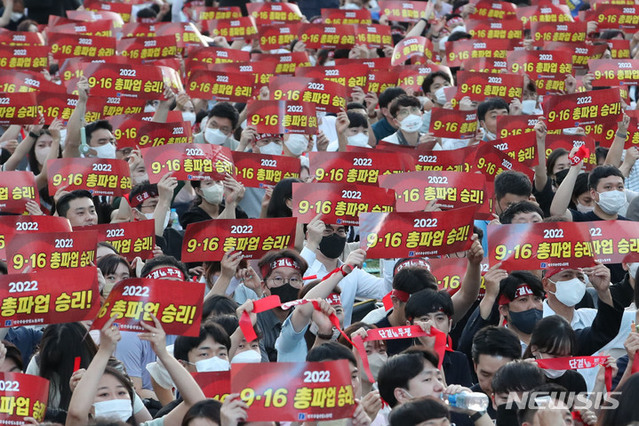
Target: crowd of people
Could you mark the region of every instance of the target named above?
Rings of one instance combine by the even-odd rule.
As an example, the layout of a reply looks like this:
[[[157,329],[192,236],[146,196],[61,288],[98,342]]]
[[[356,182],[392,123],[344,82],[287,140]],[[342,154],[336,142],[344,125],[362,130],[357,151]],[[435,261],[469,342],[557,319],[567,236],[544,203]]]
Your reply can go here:
[[[210,33],[195,11],[236,6],[245,17],[249,1],[148,0],[100,2],[132,4],[130,20],[152,25],[168,22],[192,22],[211,51],[232,49],[253,54],[303,53],[310,67],[335,68],[343,58],[355,62],[394,57],[393,47],[415,36],[428,52],[405,60],[432,66],[417,88],[397,83],[378,92],[352,86],[339,113],[319,113],[316,134],[264,134],[247,121],[247,104],[193,98],[167,88],[159,98],[147,101],[143,111],[155,122],[169,122],[169,114],[191,124],[194,144],[212,144],[234,151],[299,159],[297,175],[265,188],[248,188],[232,173],[220,180],[179,180],[170,172],[151,184],[142,148],[119,145],[113,116],[84,123],[93,88],[89,78],[62,78],[66,63],[52,55],[42,75],[50,82],[66,86],[78,96],[71,115],[44,125],[44,118],[30,125],[12,124],[2,127],[0,163],[4,172],[24,170],[33,173],[40,202],[27,201],[24,214],[65,217],[74,232],[92,225],[153,220],[155,241],[152,258],[131,261],[107,241],[99,241],[95,255],[101,303],[119,283],[132,277],[204,282],[199,336],[167,335],[158,317],[142,323],[143,332],[120,330],[113,315],[100,330],[89,332],[91,321],[0,328],[0,372],[33,374],[49,380],[48,405],[43,419],[25,418],[24,423],[47,425],[235,425],[279,422],[247,422],[251,410],[244,396],[233,392],[218,400],[207,397],[192,373],[227,371],[240,363],[314,362],[342,360],[348,362],[355,406],[351,418],[298,424],[407,425],[629,425],[639,421],[639,410],[633,396],[639,385],[634,363],[639,346],[639,329],[635,324],[639,257],[628,263],[568,264],[533,270],[510,270],[498,262],[483,269],[489,252],[487,220],[476,220],[467,250],[442,256],[463,259],[464,273],[458,289],[444,289],[428,258],[386,258],[376,268],[360,245],[358,227],[323,221],[321,215],[298,225],[291,246],[249,262],[240,249],[226,250],[221,261],[181,262],[185,228],[198,221],[294,217],[293,184],[314,182],[310,152],[398,152],[420,155],[445,151],[460,151],[496,144],[505,136],[498,126],[507,117],[528,116],[534,124],[513,131],[534,137],[535,160],[529,174],[510,169],[486,178],[494,226],[505,227],[526,223],[620,221],[639,220],[639,148],[627,144],[636,130],[636,80],[625,85],[613,138],[593,133],[595,152],[583,154],[583,148],[548,148],[550,99],[585,91],[596,98],[595,76],[587,66],[570,68],[560,83],[564,90],[546,93],[530,73],[523,74],[520,98],[454,96],[458,73],[466,68],[448,63],[449,51],[472,36],[471,24],[522,20],[514,13],[498,21],[480,15],[477,10],[514,10],[531,6],[530,1],[432,0],[423,17],[410,21],[383,14],[386,8],[418,7],[421,2],[378,2],[374,0],[292,0],[301,21],[321,25],[323,9],[363,10],[373,23],[390,27],[392,42],[387,46],[311,49],[300,39],[274,50],[261,48],[260,38],[229,39]],[[46,169],[53,159],[83,157],[123,160],[129,167],[132,190],[123,197],[95,196],[86,189],[49,191],[51,178]],[[75,10],[91,10],[101,3],[85,1],[3,0],[0,25],[15,34],[35,31],[44,42],[55,32],[51,19]],[[629,60],[639,55],[639,37],[630,30],[598,29],[597,21],[584,24],[585,41],[572,46],[604,46],[594,59],[617,57],[611,41],[628,40]],[[476,132],[455,138],[438,136],[430,115],[455,109],[476,114]],[[572,15],[566,3],[532,2],[557,22],[581,22],[590,10],[613,1],[584,1]],[[529,21],[510,50],[553,50],[535,42]],[[256,301],[270,296],[297,305],[256,312]],[[187,87],[190,46],[180,50],[178,72]],[[255,86],[254,99],[272,99],[268,84]],[[571,127],[558,132],[581,137],[593,128]],[[248,317],[258,336],[251,340],[241,323]],[[420,337],[392,336],[403,327]],[[598,357],[595,367],[576,361]],[[428,203],[427,211],[440,211],[440,204]],[[597,162],[585,173],[584,160]],[[386,339],[371,339],[376,329]],[[2,273],[12,272],[2,260]],[[463,405],[471,396],[478,404]]]

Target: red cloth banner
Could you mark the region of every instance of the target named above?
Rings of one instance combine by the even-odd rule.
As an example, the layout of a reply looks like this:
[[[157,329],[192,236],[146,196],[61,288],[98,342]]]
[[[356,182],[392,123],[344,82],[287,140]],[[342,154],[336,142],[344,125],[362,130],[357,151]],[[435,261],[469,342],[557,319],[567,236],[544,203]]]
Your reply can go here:
[[[236,173],[235,178],[241,183],[247,187],[261,188],[275,185],[283,179],[292,178],[299,178],[301,166],[299,159],[280,155],[269,155],[245,152],[233,151],[232,156]]]
[[[0,174],[0,212],[9,213],[23,214],[27,213],[26,208],[26,204],[30,199],[39,204],[39,193],[36,189],[35,175],[29,171],[5,171]]]
[[[315,176],[316,182],[351,183],[356,183],[376,185],[381,174],[398,173],[415,170],[415,161],[410,154],[403,153],[378,152],[370,149],[363,152],[310,152],[310,175]]]
[[[0,407],[0,424],[11,425],[20,424],[24,424],[25,417],[32,417],[38,422],[43,422],[49,395],[49,381],[36,375],[8,372],[0,372],[0,381],[2,388],[0,391],[0,400],[2,400]]]
[[[131,191],[130,169],[126,161],[113,159],[87,158],[63,158],[48,160],[49,193],[54,194],[63,186],[67,192],[77,189],[88,189],[93,195],[116,196],[121,196]]]
[[[114,246],[120,255],[125,257],[130,261],[139,256],[142,259],[149,259],[153,257],[153,251],[155,244],[155,220],[145,220],[137,222],[123,222],[83,227],[82,230],[93,230],[97,231],[97,242],[108,242]]]
[[[149,177],[150,183],[157,183],[167,172],[173,172],[172,176],[180,180],[211,180],[222,181],[229,174],[233,174],[232,152],[227,148],[219,145],[203,144],[171,144],[173,145],[162,146],[144,149],[142,154]]]

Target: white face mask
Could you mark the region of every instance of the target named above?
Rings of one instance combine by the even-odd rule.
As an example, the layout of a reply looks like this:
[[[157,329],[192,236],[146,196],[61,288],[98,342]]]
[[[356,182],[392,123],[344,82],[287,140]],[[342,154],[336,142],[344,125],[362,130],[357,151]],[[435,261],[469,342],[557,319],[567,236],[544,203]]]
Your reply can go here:
[[[205,140],[211,144],[218,145],[223,145],[228,137],[220,130],[211,128],[206,128],[205,133]]]
[[[446,96],[444,90],[446,86],[444,86],[436,90],[436,92],[434,93],[436,100],[436,102],[442,105],[444,105],[446,102]]]
[[[116,159],[116,148],[114,144],[110,143],[105,144],[97,147],[91,147],[91,149],[96,150],[96,158],[111,159]]]
[[[246,350],[235,355],[231,361],[231,364],[240,363],[261,363],[261,354],[254,350]]]
[[[360,10],[360,8],[357,4],[351,3],[346,3],[343,7],[344,10]]]
[[[409,133],[417,132],[421,127],[422,123],[422,119],[421,115],[410,114],[401,121],[400,125],[400,129],[406,132],[411,132]]]
[[[592,212],[594,210],[594,206],[585,206],[579,203],[577,203],[576,206],[577,211],[584,213]]]
[[[558,301],[569,307],[573,307],[582,300],[586,291],[586,284],[576,277],[566,281],[556,281],[549,280],[556,285],[556,292],[550,294],[554,294]]]
[[[42,165],[44,164],[46,160],[51,148],[49,147],[47,148],[42,149],[38,150],[35,150],[35,156],[38,163]]]
[[[308,145],[308,141],[304,135],[298,134],[291,134],[285,142],[284,142],[288,150],[295,156],[299,156],[307,149]],[[262,151],[262,149],[259,150]]]
[[[229,361],[220,358],[216,356],[202,360],[196,362],[195,365],[197,372],[207,372],[226,371],[230,370],[230,365]]]
[[[224,188],[222,184],[217,183],[213,185],[208,187],[201,187],[202,195],[203,199],[210,204],[216,205],[222,203]]]
[[[613,190],[599,193],[599,200],[597,203],[602,210],[607,214],[617,214],[622,207],[626,204],[626,196],[624,191]]]
[[[484,133],[484,138],[487,140],[492,141],[497,139],[496,136],[496,134],[489,131],[485,129],[483,129]]]
[[[639,263],[632,263],[628,264],[628,271],[631,278],[635,278],[638,270],[639,268]]]
[[[270,155],[281,155],[282,153],[282,146],[279,144],[275,142],[269,142],[269,143],[259,148],[261,154]]]
[[[9,20],[16,22],[14,21],[18,21],[25,15],[23,14],[18,12],[15,12],[11,13],[11,19]]]
[[[544,374],[550,379],[556,379],[564,375],[566,371],[567,370],[565,370],[544,369],[543,370]]]
[[[185,122],[189,122],[192,126],[195,124],[196,118],[196,114],[193,112],[187,111],[183,111],[182,114],[183,119]]]
[[[522,106],[522,113],[525,114],[534,114],[536,108],[536,104],[537,104],[536,100],[524,100],[521,102]]]
[[[168,225],[170,218],[170,211],[167,211],[164,221],[163,228],[166,228]],[[147,220],[153,220],[154,218],[154,213],[143,213]]]
[[[377,380],[378,375],[383,365],[385,365],[388,360],[388,355],[383,355],[377,352],[375,352],[368,356],[369,366],[374,379]]]
[[[347,137],[347,141],[348,145],[352,146],[361,147],[371,147],[368,143],[369,139],[369,136],[364,134],[365,133],[357,133],[357,134],[350,136]]]
[[[327,60],[324,64],[324,66],[335,66],[335,61],[333,60]]]
[[[125,422],[133,415],[133,409],[131,400],[127,399],[112,399],[109,400],[97,402],[93,404],[95,416],[95,418],[113,418]]]
[[[155,107],[153,105],[147,104],[146,106],[145,104],[144,111],[146,113],[150,113],[155,112]]]

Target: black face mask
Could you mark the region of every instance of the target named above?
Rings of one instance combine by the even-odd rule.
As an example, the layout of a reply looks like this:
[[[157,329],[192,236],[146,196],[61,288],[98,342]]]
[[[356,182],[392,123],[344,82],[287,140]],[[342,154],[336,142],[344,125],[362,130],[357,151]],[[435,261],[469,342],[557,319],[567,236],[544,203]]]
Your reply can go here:
[[[298,299],[299,289],[292,286],[288,283],[286,283],[278,287],[274,287],[270,288],[271,294],[279,296],[281,303],[286,303]]]
[[[335,259],[339,257],[342,253],[344,249],[346,242],[346,237],[341,237],[336,234],[331,234],[333,235],[323,237],[319,245],[319,249],[321,253],[325,256],[330,259]]]

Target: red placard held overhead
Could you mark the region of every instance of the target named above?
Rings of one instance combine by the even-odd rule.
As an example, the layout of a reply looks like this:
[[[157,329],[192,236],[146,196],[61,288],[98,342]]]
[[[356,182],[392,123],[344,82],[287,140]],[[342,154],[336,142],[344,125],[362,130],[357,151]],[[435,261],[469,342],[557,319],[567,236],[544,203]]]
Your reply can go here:
[[[351,417],[355,408],[355,404],[348,361],[339,359],[338,361],[286,363],[273,363],[267,370],[258,364],[251,363],[234,365],[231,371],[231,393],[237,393],[248,406],[247,421],[325,421]]]
[[[97,235],[95,231],[88,231],[76,230],[72,233],[62,232],[17,233],[6,243],[6,252],[8,256],[8,269],[10,274],[23,273],[28,266],[30,271],[43,271],[70,268],[86,267],[95,261],[95,254],[97,243]]]
[[[72,229],[68,219],[57,216],[45,216],[41,215],[33,216],[26,216],[0,216],[0,259],[7,259],[6,250],[6,243],[12,239],[15,234],[22,233],[35,233],[43,231],[52,232],[71,232]]]
[[[531,80],[536,81],[538,91],[542,94],[549,92],[554,93],[565,91],[565,80],[567,74],[574,75],[574,71],[572,65],[572,57],[571,53],[563,50],[557,51],[534,50],[536,51],[521,50],[508,53],[508,62],[510,69],[513,73],[526,74]]]
[[[573,147],[579,148],[584,145],[590,153],[589,157],[585,159],[583,163],[585,170],[589,171],[590,170],[597,166],[597,162],[595,152],[595,141],[593,137],[588,135],[571,135],[560,133],[561,134],[549,135],[546,136],[545,145],[546,150],[545,155],[546,160],[550,154],[555,150],[559,148],[562,148],[569,152],[573,149]]]
[[[536,154],[537,148],[536,137],[534,133],[530,132],[516,135],[512,135],[502,139],[497,139],[493,141],[490,141],[493,147],[507,154],[516,161],[528,167],[535,167],[538,163],[538,158]]]
[[[562,50],[570,52],[572,55],[572,61],[574,70],[581,69],[586,69],[589,60],[594,59],[600,59],[606,51],[607,47],[605,44],[599,45],[590,45],[577,43],[557,42],[548,42],[543,45],[544,50],[552,50],[557,51]]]
[[[35,92],[27,93],[0,93],[0,125],[14,125],[18,124],[25,125],[35,124],[39,118],[39,111],[37,103],[37,96]]]
[[[592,249],[592,253],[596,261],[606,264],[623,263],[631,263],[639,261],[639,239],[636,233],[636,225],[631,221],[613,220],[611,221],[581,222],[576,223],[582,228],[582,231],[590,235]]]
[[[551,22],[533,22],[531,25],[531,29],[532,37],[536,46],[542,46],[548,42],[560,42],[583,43],[586,41],[587,22],[565,22],[561,23]]]
[[[335,82],[350,88],[357,87],[365,87],[366,85],[367,77],[370,71],[369,67],[364,64],[359,65],[355,64],[347,66],[325,66],[321,67],[317,66],[313,67],[306,67],[296,68],[295,75],[297,77],[317,78]]]
[[[229,41],[242,40],[255,37],[257,36],[257,28],[255,24],[255,20],[252,17],[248,16],[234,19],[216,19],[203,22],[203,27],[206,28],[212,37],[222,36]]]
[[[250,53],[234,49],[217,47],[190,47],[188,50],[189,61],[198,62],[202,62],[208,64],[238,62],[245,62],[250,60]],[[188,70],[191,67],[187,67]]]
[[[323,23],[335,25],[344,24],[372,24],[372,20],[370,11],[366,9],[350,10],[338,9],[329,9],[321,9],[321,16]]]
[[[195,6],[190,8],[192,20],[195,21],[205,21],[213,19],[233,19],[238,18],[242,16],[241,9],[235,6],[225,7],[213,7],[199,6]]]
[[[455,96],[458,99],[468,96],[471,100],[482,101],[486,98],[491,97],[500,97],[509,102],[516,98],[522,99],[523,89],[523,76],[514,74],[499,73],[501,74],[460,71],[457,74],[457,84],[458,90]]]
[[[98,57],[102,58],[116,55],[116,41],[114,37],[106,37],[50,32],[47,35],[49,47],[51,45],[51,51],[54,58],[60,61],[70,58],[77,57],[89,57],[93,58]]]
[[[92,325],[91,329],[101,329],[108,319],[114,316],[119,315],[115,322],[122,331],[143,332],[147,331],[140,325],[141,321],[153,324],[152,314],[156,316],[167,334],[187,336],[199,336],[202,313],[202,302],[205,289],[205,283],[183,282],[165,279],[134,278],[121,281],[114,286]]]
[[[468,71],[490,73],[504,73],[508,72],[508,64],[506,60],[499,58],[487,58],[471,58],[465,61],[464,62],[464,70]]]
[[[534,127],[537,123],[539,115],[518,115],[514,116],[508,115],[497,116],[497,136],[500,138],[505,138],[511,136],[522,135],[522,134],[534,132]]]
[[[470,19],[483,19],[502,20],[516,17],[516,6],[510,2],[493,0],[480,0],[475,3],[475,12],[467,17]]]
[[[534,177],[534,173],[532,169],[521,164],[518,160],[499,150],[491,144],[483,141],[476,150],[475,165],[474,170],[481,172],[486,176],[487,181],[494,181],[496,176],[507,170],[512,170],[521,172],[527,175],[533,181]]]
[[[590,73],[594,74],[594,79],[592,82],[592,87],[599,87],[616,86],[624,84],[636,84],[639,80],[639,60],[605,59],[588,60],[588,68]]]
[[[36,189],[35,175],[29,171],[5,171],[0,174],[0,212],[7,213],[26,214],[26,203],[31,200],[39,204],[39,193]]]
[[[231,393],[231,371],[217,371],[215,372],[204,372],[192,373],[192,375],[202,390],[206,398],[208,398],[223,402],[227,396]]]
[[[157,59],[173,57],[179,54],[174,34],[165,36],[143,37],[133,37],[120,39],[117,46],[118,51],[122,56],[135,62],[140,61],[152,61]]]
[[[113,131],[117,139],[117,148],[122,149],[127,147],[136,148],[145,148],[177,144],[188,144],[192,143],[192,135],[190,122],[183,122],[181,115],[178,122],[167,122],[165,123],[133,118],[124,121]]]
[[[367,250],[367,258],[381,258],[427,256],[443,255],[467,250],[472,244],[470,239],[473,231],[474,205],[444,212],[379,213],[360,213],[360,248]]]
[[[293,183],[293,216],[298,218],[303,223],[309,223],[317,214],[322,214],[321,220],[328,224],[351,225],[359,225],[358,215],[363,212],[390,212],[394,210],[395,202],[395,194],[393,190],[379,188],[369,185],[321,183]]]
[[[611,52],[611,58],[616,59],[630,59],[630,40],[613,39],[615,40],[607,40],[606,43]]]
[[[275,76],[270,80],[269,87],[270,97],[275,100],[310,102],[315,104],[316,111],[339,112],[341,109],[346,107],[347,89],[345,86],[331,81],[313,78],[282,76]]]
[[[235,179],[247,187],[261,188],[275,185],[283,179],[292,178],[299,178],[301,165],[299,159],[280,155],[269,155],[245,152],[233,151],[232,157],[236,172]]]
[[[410,59],[412,64],[424,64],[433,58],[433,49],[432,42],[425,37],[415,36],[416,37],[405,38],[395,45],[392,57],[392,65],[401,65]]]
[[[131,262],[136,257],[143,259],[149,259],[153,257],[153,251],[155,244],[155,220],[145,220],[137,222],[125,222],[106,224],[101,224],[82,228],[82,230],[95,230],[97,233],[97,242],[107,242],[113,245],[119,254],[125,257]]]
[[[41,71],[48,68],[48,58],[49,48],[45,46],[10,46],[2,45],[0,48],[0,67],[10,69],[25,69],[37,71]]]
[[[274,72],[276,76],[280,74],[294,74],[297,67],[310,67],[311,65],[308,54],[307,52],[294,52],[290,53],[280,54],[256,53],[251,55],[251,61],[259,63],[268,63],[275,64],[275,68]]]
[[[427,14],[430,3],[418,1],[405,1],[379,0],[378,4],[380,8],[380,16],[385,15],[389,21],[404,22],[417,22],[421,17],[428,18]]]
[[[460,289],[467,270],[468,262],[465,258],[453,258],[432,258],[427,260],[430,267],[430,272],[436,277],[439,290],[445,290],[451,295],[455,294]],[[479,300],[483,298],[486,290],[484,280],[484,276],[489,268],[488,259],[484,258],[480,264],[481,276],[481,280],[480,289],[478,297]]]
[[[185,232],[182,249],[182,262],[220,261],[227,250],[233,250],[242,251],[243,257],[251,259],[258,259],[271,250],[281,250],[293,246],[295,238],[296,218],[273,218],[269,219],[217,219],[189,224]]]
[[[619,90],[618,88],[608,89],[570,94],[561,96],[557,95],[545,98],[543,104],[543,109],[547,119],[546,121],[548,130],[568,128],[593,124],[619,121],[622,111]]]
[[[229,174],[233,174],[232,154],[228,148],[219,145],[203,144],[176,144],[145,149],[142,154],[149,177],[150,183],[157,183],[167,173],[171,172],[172,176],[180,180],[211,180],[222,181]]]
[[[453,42],[446,42],[446,51],[447,65],[450,67],[460,67],[465,61],[469,59],[486,57],[491,58],[506,59],[507,51],[511,49],[511,42],[507,40],[492,40],[488,42],[484,40],[458,40]]]
[[[298,32],[298,39],[311,49],[350,49],[355,45],[356,37],[354,25],[313,24],[305,23],[300,25]]]
[[[37,32],[15,31],[11,31],[1,27],[0,32],[0,43],[11,46],[25,46],[29,45],[38,46],[44,46],[45,44],[44,40],[41,34]]]
[[[84,75],[87,76],[92,96],[129,96],[150,99],[157,99],[161,98],[166,87],[171,87],[175,92],[183,90],[178,73],[174,70],[167,67],[134,64],[136,65],[107,64],[89,63],[84,70]]]
[[[434,136],[439,137],[461,139],[468,139],[473,137],[477,130],[477,115],[475,111],[467,111],[453,110],[441,108],[434,108],[431,110],[430,131]]]
[[[487,40],[511,40],[516,43],[519,43],[523,37],[523,25],[519,19],[509,19],[501,21],[483,20],[468,20],[466,23],[466,30],[474,39]]]
[[[382,48],[386,46],[393,46],[393,42],[390,27],[385,25],[370,24],[366,25],[359,24],[361,25],[356,25],[356,30],[357,44],[365,44],[369,49],[376,48]]]
[[[261,48],[264,50],[271,50],[275,49],[286,48],[290,46],[293,40],[297,39],[301,23],[292,23],[290,22],[285,24],[271,25],[262,25],[258,27],[259,40]]]
[[[416,161],[416,171],[422,171],[430,170],[437,171],[446,171],[467,172],[471,170],[474,165],[476,146],[470,146],[452,150],[434,151],[423,151],[418,149],[412,152]]]
[[[197,69],[190,72],[187,84],[187,92],[191,97],[196,98],[210,99],[218,101],[222,101],[245,102],[253,97],[255,77],[251,74],[228,73],[221,71],[213,71],[202,69]]]
[[[319,182],[377,184],[380,175],[392,173],[398,173],[415,170],[415,161],[409,153],[400,153],[378,152],[371,150],[364,152],[310,152],[310,174]]]
[[[255,127],[257,132],[262,133],[276,134],[291,133],[316,134],[318,125],[315,105],[309,102],[296,102],[268,100],[250,101],[247,106],[247,123]]]
[[[621,30],[628,32],[636,32],[639,28],[639,6],[635,5],[602,4],[590,13],[588,19],[597,22],[597,28],[599,31],[607,29]]]
[[[273,23],[278,24],[289,22],[296,22],[302,20],[302,15],[300,9],[296,4],[282,3],[272,3],[249,3],[246,5],[250,16],[253,17],[258,25],[271,24]]]
[[[22,274],[12,274],[0,276],[0,296],[2,303],[0,310],[0,324],[4,327],[8,327],[41,325],[92,320],[98,312],[100,306],[97,270],[94,266],[69,269],[62,269],[55,271],[44,271]]]
[[[90,0],[84,3],[84,8],[89,11],[100,12],[111,12],[116,13],[121,16],[124,22],[129,22],[131,19],[132,9],[132,5],[136,2],[129,2],[115,3],[111,2]]]
[[[63,186],[68,192],[77,189],[88,189],[93,195],[120,196],[131,191],[130,169],[126,161],[122,160],[94,158],[63,158],[48,160],[48,175],[49,193],[54,194]]]
[[[45,415],[49,394],[49,380],[36,375],[11,372],[0,372],[0,383],[6,384],[0,392],[0,400],[4,402],[0,406],[0,419],[1,424],[25,424],[25,417],[32,417],[37,422],[43,422]]]

